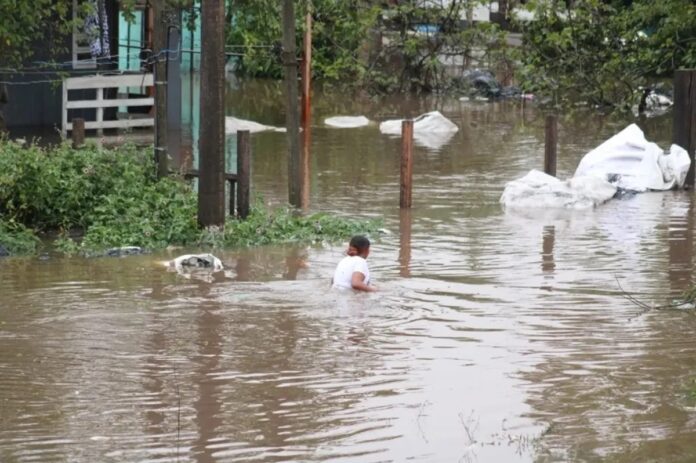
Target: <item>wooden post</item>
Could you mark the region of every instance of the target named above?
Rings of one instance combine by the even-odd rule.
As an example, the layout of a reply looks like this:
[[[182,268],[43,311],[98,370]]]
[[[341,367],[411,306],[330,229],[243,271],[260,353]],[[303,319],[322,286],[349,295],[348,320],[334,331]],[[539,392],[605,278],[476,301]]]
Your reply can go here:
[[[84,144],[85,138],[85,120],[82,118],[73,118],[72,121],[72,130],[71,134],[72,140],[72,148],[78,148]]]
[[[302,144],[303,147],[300,166],[301,187],[300,188],[300,207],[305,210],[309,207],[311,169],[311,74],[312,48],[312,18],[310,12],[308,11],[305,18],[305,29],[303,46],[302,87]]]
[[[224,176],[225,168],[225,143],[224,110],[225,78],[224,71],[225,63],[224,34],[225,2],[218,0],[203,0],[201,14],[202,34],[201,52],[200,99],[199,159],[198,212],[198,220],[202,226],[223,226],[225,218],[224,196],[225,192]]]
[[[694,188],[695,173],[696,129],[696,69],[689,70],[681,70],[675,71],[674,84],[673,140],[673,143],[679,145],[687,151],[691,160],[691,164],[685,182],[685,188]]]
[[[545,122],[545,146],[544,169],[545,173],[552,176],[556,176],[557,164],[557,143],[558,139],[557,126],[557,115],[547,115]]]
[[[399,258],[400,276],[406,278],[411,276],[410,270],[411,256],[412,221],[412,213],[411,209],[402,209],[400,212],[400,218],[399,227],[400,237]]]
[[[299,130],[297,64],[295,38],[295,22],[293,0],[283,0],[283,43],[282,60],[284,68],[286,91],[286,118],[288,149],[288,178],[289,200],[290,204],[295,207],[301,208],[300,193],[302,181],[300,173]]]
[[[249,215],[250,207],[250,178],[251,174],[250,159],[251,152],[250,133],[248,130],[237,132],[237,175],[238,179],[237,184],[237,213],[240,218],[244,219]]]
[[[411,208],[412,204],[412,186],[413,158],[412,154],[413,150],[413,120],[404,120],[402,123],[402,146],[400,172],[400,208]]]
[[[165,0],[152,1],[153,23],[153,49],[155,62],[153,66],[154,76],[155,102],[155,132],[154,155],[157,166],[158,177],[163,177],[169,174],[167,147],[167,90],[166,75],[168,51],[167,46],[168,30],[165,18]]]

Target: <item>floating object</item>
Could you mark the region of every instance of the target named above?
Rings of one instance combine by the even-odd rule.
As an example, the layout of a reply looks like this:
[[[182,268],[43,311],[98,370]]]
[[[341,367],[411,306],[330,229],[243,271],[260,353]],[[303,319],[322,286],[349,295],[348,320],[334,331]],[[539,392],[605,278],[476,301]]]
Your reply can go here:
[[[444,116],[438,111],[433,111],[420,115],[414,119],[414,133],[424,132],[437,133],[454,133],[459,130],[458,126]],[[404,119],[388,120],[381,123],[379,127],[381,133],[386,134],[397,135],[401,134],[402,123]]]
[[[192,271],[201,269],[216,272],[224,270],[222,263],[218,258],[211,254],[187,254],[178,257],[167,263],[167,266],[174,269],[180,273],[186,273]]]
[[[124,247],[111,248],[106,251],[106,256],[113,257],[120,257],[127,256],[144,254],[145,250],[143,248],[136,246],[122,246]]]
[[[234,134],[238,131],[242,131],[246,130],[251,133],[255,133],[265,131],[286,132],[286,128],[265,125],[252,121],[240,119],[235,117],[227,116],[225,119],[225,132]]]
[[[324,121],[325,125],[336,128],[355,128],[367,126],[370,122],[368,118],[364,116],[333,116],[335,117],[326,118]]]
[[[606,141],[584,156],[576,169],[575,176],[589,175],[599,177],[609,181],[621,189],[639,192],[650,190],[660,191],[683,187],[691,162],[686,150],[677,145],[672,145],[666,154],[657,144],[647,141],[642,130],[636,124],[632,124]]]
[[[587,209],[603,203],[616,196],[647,191],[663,191],[683,186],[691,162],[687,152],[677,145],[672,145],[667,154],[656,144],[646,140],[644,134],[637,125],[633,123],[584,156],[578,166],[573,178],[563,181],[538,171],[533,170],[520,179],[507,183],[499,202],[510,208],[558,208]]]
[[[438,151],[452,139],[455,133],[459,130],[458,126],[444,116],[438,111],[433,111],[421,115],[414,119],[414,140],[416,144],[430,149],[434,151]],[[392,135],[400,135],[403,119],[397,120],[390,120],[382,122],[379,127],[381,133]]]
[[[507,183],[499,202],[508,208],[548,208],[587,209],[592,208],[609,200],[616,194],[617,190],[616,186],[601,178],[593,176],[582,176],[563,181],[537,170],[531,170],[528,174],[521,178]]]

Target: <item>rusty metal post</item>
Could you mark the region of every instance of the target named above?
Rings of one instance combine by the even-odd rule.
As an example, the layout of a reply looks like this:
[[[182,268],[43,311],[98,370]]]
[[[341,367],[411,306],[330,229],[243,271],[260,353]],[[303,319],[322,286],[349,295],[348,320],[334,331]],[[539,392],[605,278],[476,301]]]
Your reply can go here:
[[[411,208],[412,204],[412,190],[413,154],[413,120],[404,120],[402,123],[402,147],[401,154],[400,177],[400,208],[405,209]]]
[[[78,148],[84,144],[85,140],[85,120],[82,118],[74,118],[72,121],[72,130],[71,135],[73,148]]]
[[[681,70],[675,71],[674,84],[673,138],[673,143],[679,145],[687,151],[691,160],[691,164],[685,182],[685,188],[693,188],[695,177],[696,125],[696,70],[691,69],[689,70]]]
[[[547,115],[545,122],[545,146],[544,169],[545,173],[552,176],[556,176],[557,166],[557,146],[558,140],[557,121],[558,119],[556,115]]]
[[[237,213],[240,218],[244,219],[249,215],[250,209],[250,188],[251,170],[250,161],[251,153],[250,132],[247,130],[237,132],[237,209]]]
[[[400,237],[399,258],[400,276],[406,278],[411,276],[410,268],[411,260],[412,219],[412,209],[401,209],[399,227]]]

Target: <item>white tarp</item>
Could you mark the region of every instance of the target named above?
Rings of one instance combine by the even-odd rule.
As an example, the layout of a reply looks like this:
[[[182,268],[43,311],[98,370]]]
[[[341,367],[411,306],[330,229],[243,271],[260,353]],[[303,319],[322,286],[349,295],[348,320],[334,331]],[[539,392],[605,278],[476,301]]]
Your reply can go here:
[[[253,121],[245,120],[229,116],[225,118],[225,132],[233,134],[239,131],[248,130],[249,132],[254,133],[265,131],[286,132],[285,128],[264,125]]]
[[[500,200],[503,205],[509,208],[558,208],[581,209],[591,208],[609,200],[614,196],[617,190],[616,186],[598,177],[592,176],[582,176],[563,181],[537,170],[531,170],[528,174],[521,178],[507,183]]]
[[[336,128],[355,128],[367,126],[370,122],[368,118],[364,116],[333,116],[335,117],[326,118],[324,121],[325,125]]]
[[[421,115],[414,119],[414,141],[421,146],[434,150],[439,150],[452,139],[455,133],[459,130],[458,126],[444,116],[438,111],[433,111]],[[403,118],[397,120],[388,120],[381,123],[379,127],[381,133],[392,135],[401,135]]]
[[[657,144],[647,141],[641,129],[636,124],[632,124],[606,141],[583,157],[576,170],[575,176],[589,175],[599,177],[610,181],[620,188],[633,191],[642,192],[649,190],[667,190],[683,186],[690,164],[690,160],[687,151],[676,145],[672,145],[668,153],[664,153]]]

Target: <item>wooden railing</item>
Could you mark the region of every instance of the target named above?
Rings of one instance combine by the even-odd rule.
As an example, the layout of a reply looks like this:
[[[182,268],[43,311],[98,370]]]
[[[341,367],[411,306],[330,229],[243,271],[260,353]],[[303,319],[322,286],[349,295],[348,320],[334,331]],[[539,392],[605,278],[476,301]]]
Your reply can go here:
[[[104,89],[123,87],[148,87],[153,86],[153,74],[128,74],[124,75],[100,75],[68,78],[63,82],[62,97],[62,132],[64,136],[73,128],[67,111],[78,109],[96,109],[96,121],[85,121],[85,130],[97,130],[101,133],[102,129],[119,128],[148,127],[154,126],[154,118],[150,115],[143,117],[112,120],[104,120],[104,108],[150,106],[154,106],[154,97],[134,98],[106,99]],[[96,90],[96,99],[82,100],[70,100],[69,92],[74,90]]]

